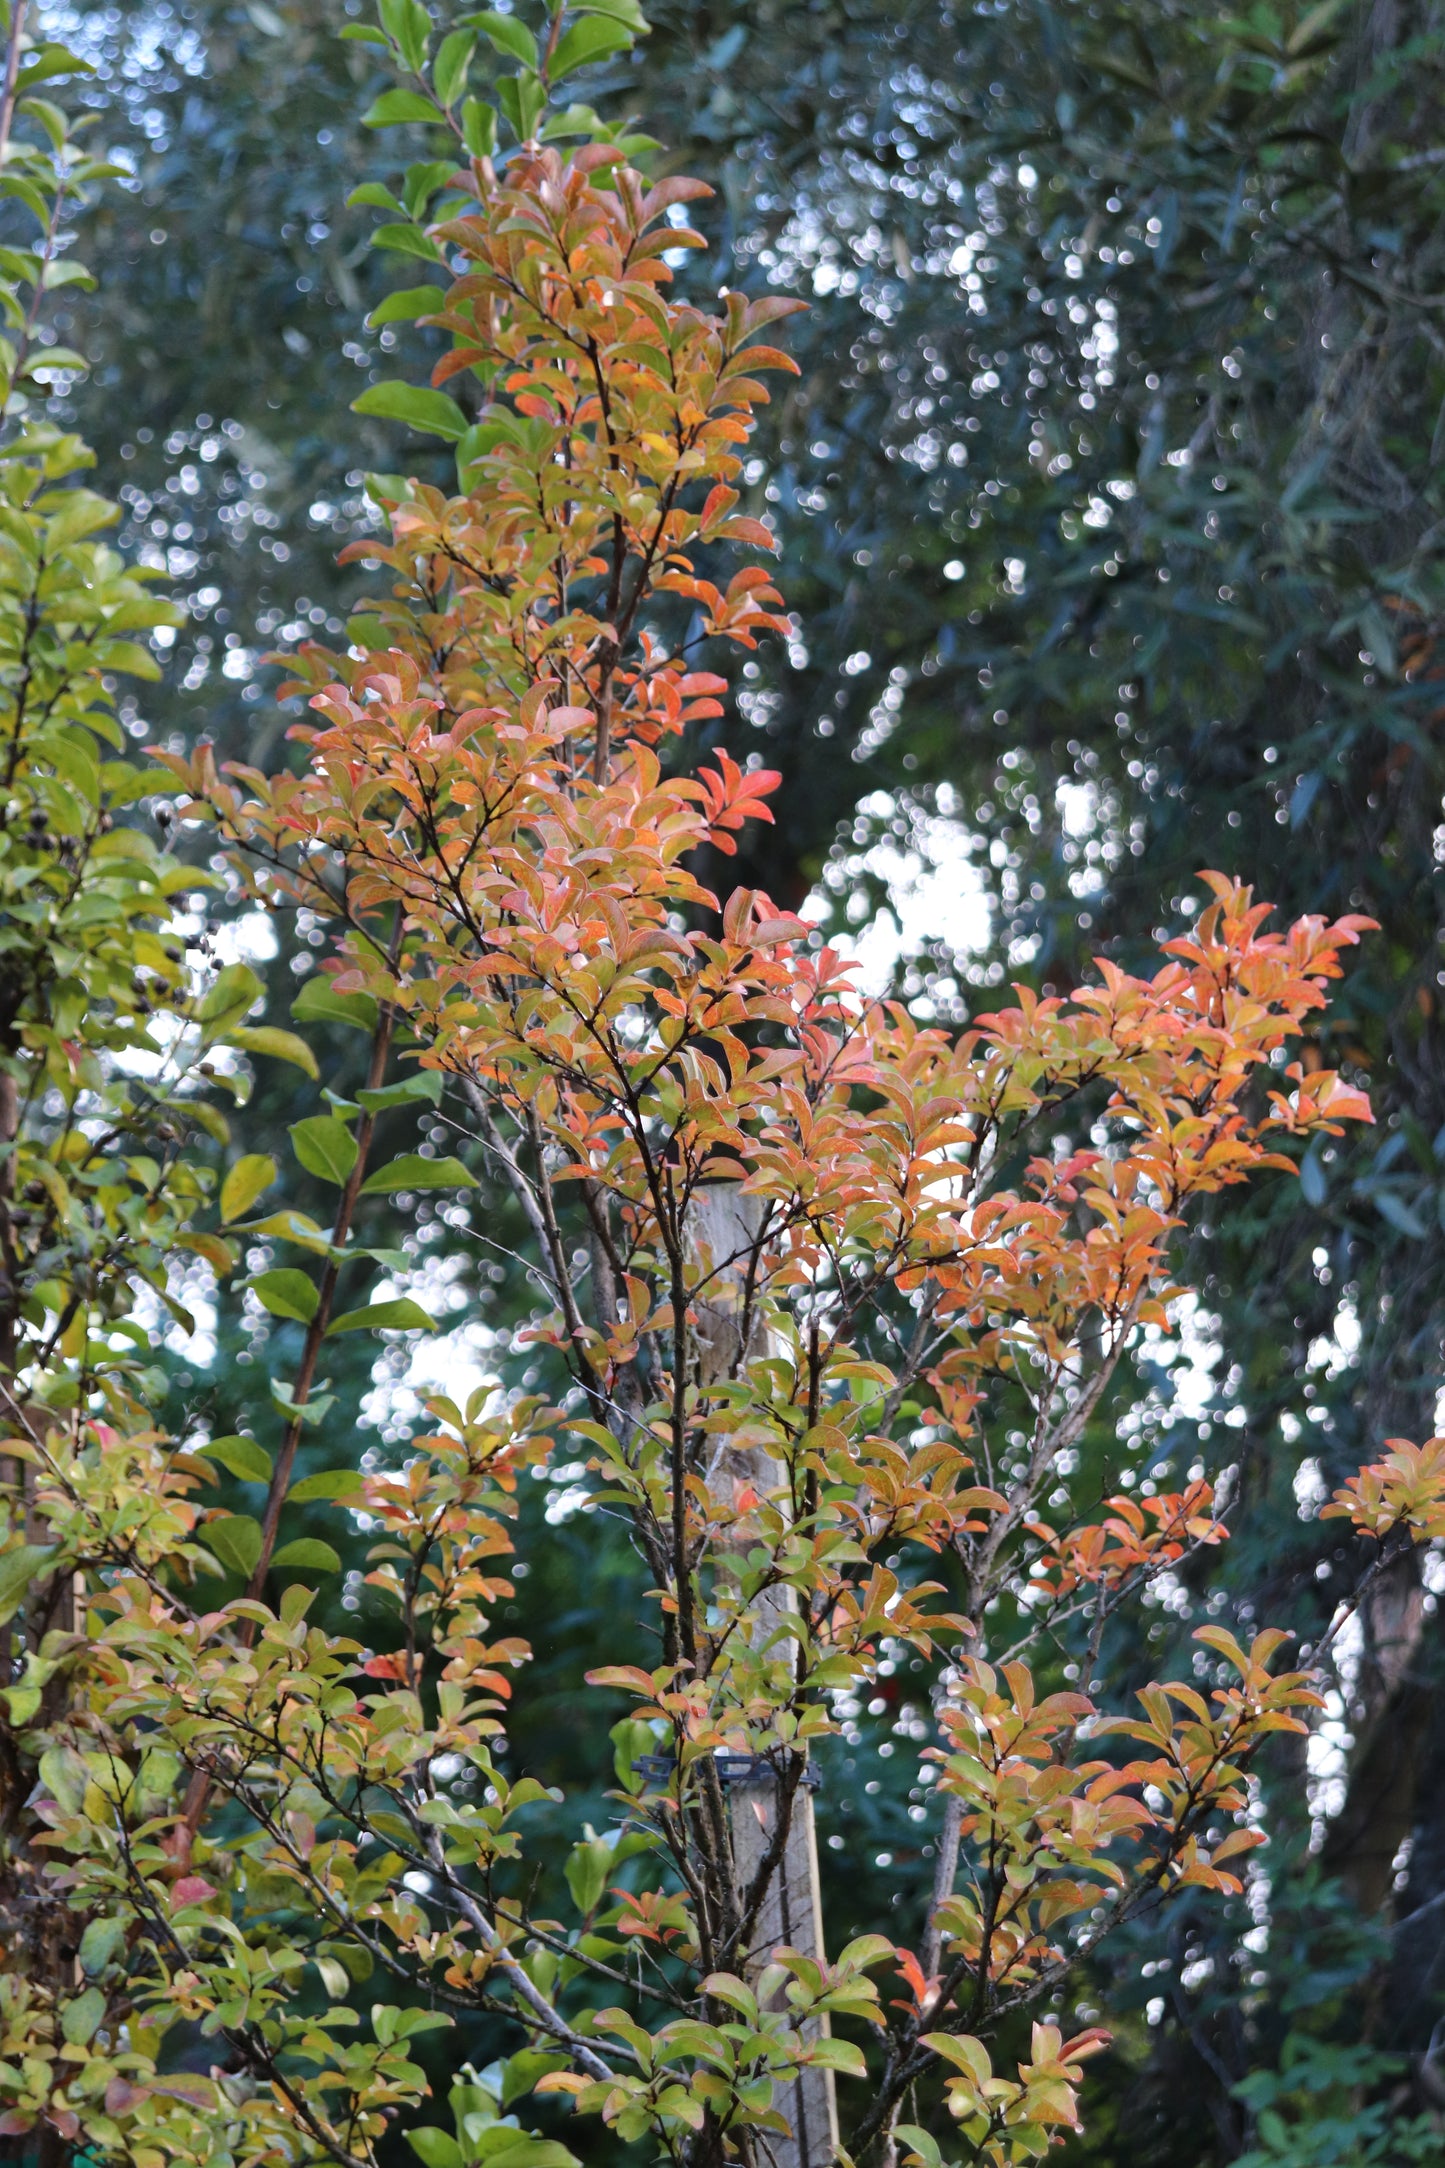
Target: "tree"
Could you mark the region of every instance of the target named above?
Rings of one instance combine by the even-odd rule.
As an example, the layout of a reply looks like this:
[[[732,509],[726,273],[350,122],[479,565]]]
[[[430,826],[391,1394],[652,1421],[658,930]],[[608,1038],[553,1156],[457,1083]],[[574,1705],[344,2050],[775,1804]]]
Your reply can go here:
[[[1052,2023],[1061,1989],[1104,1938],[1165,1900],[1236,1890],[1262,1816],[1245,1764],[1312,1704],[1307,1675],[1271,1672],[1279,1641],[1204,1629],[1194,1679],[1129,1699],[1127,1635],[1144,1599],[1224,1537],[1210,1487],[1100,1497],[1073,1459],[1139,1328],[1162,1329],[1172,1287],[1167,1246],[1188,1210],[1365,1107],[1330,1071],[1288,1061],[1359,923],[1305,920],[1280,937],[1229,880],[1149,977],[1107,965],[1068,1000],[1028,996],[957,1035],[850,995],[846,964],[754,890],[717,909],[692,867],[764,817],[773,777],[725,759],[668,775],[657,752],[723,690],[690,654],[701,636],[753,642],[781,608],[763,568],[717,569],[731,545],[770,546],[731,493],[770,354],[754,337],[776,310],[732,296],[721,315],[668,301],[666,256],[696,239],[662,218],[696,188],[647,182],[589,118],[571,159],[534,140],[551,82],[616,12],[553,18],[543,50],[511,47],[515,148],[498,175],[481,112],[459,177],[450,157],[408,226],[467,267],[422,303],[451,341],[429,393],[392,387],[384,406],[441,423],[458,445],[461,492],[380,479],[391,532],[363,548],[397,583],[358,624],[357,654],[299,658],[315,710],[299,772],[270,778],[171,755],[185,819],[218,821],[251,892],[334,926],[333,971],[301,996],[301,1021],[368,1031],[368,1083],[294,1127],[298,1163],[341,1200],[329,1233],[292,1206],[250,1217],[277,1169],[254,1153],[228,1166],[211,1227],[177,1229],[223,1272],[244,1244],[254,1301],[304,1327],[300,1370],[272,1381],[279,1454],[247,1435],[159,1440],[96,1415],[84,1346],[52,1396],[74,1423],[13,1441],[53,1546],[9,1546],[29,1625],[58,1575],[78,1576],[85,1629],[62,1704],[9,1706],[34,1766],[48,1865],[27,1870],[66,1918],[86,1979],[33,1967],[22,2039],[52,2051],[4,2067],[10,2118],[131,2161],[373,2157],[398,2111],[421,2158],[561,2168],[566,2149],[501,2118],[536,2089],[697,2160],[816,2149],[794,2103],[838,2072],[861,2083],[849,2138],[936,2162],[944,2097],[974,2159],[1034,2153],[1076,2122],[1079,2065],[1098,2037]],[[374,1127],[435,1095],[486,1176],[511,1186],[541,1307],[529,1324],[543,1391],[433,1404],[437,1430],[392,1463],[290,1479],[301,1441],[338,1425],[314,1371],[331,1334],[427,1329],[407,1295],[337,1302],[380,1254],[353,1234],[362,1200],[467,1192],[479,1177],[428,1146],[373,1168]],[[506,1753],[503,1712],[525,1651],[498,1625],[521,1471],[563,1438],[586,1445],[597,1508],[624,1515],[651,1585],[657,1663],[601,1667],[596,1691],[630,1696],[616,1729],[619,1826],[575,1843],[561,1895],[533,1888],[522,1819],[545,1804]],[[832,1963],[765,1926],[813,1768],[873,1685],[916,1660],[919,1817],[942,1800],[923,1936],[849,1935]],[[1397,1447],[1339,1500],[1380,1550],[1360,1597],[1440,1518],[1439,1456]],[[317,1501],[371,1520],[374,1647],[308,1620],[337,1552],[284,1530]],[[242,973],[175,1004],[182,1060],[224,1032],[246,1059],[311,1059],[291,1035],[247,1021],[259,983]],[[455,2135],[413,2122],[425,2080],[410,2043],[480,2014],[507,2055],[454,2090]],[[466,65],[405,7],[384,18],[401,58],[455,111]],[[214,1469],[269,1486],[259,1517],[199,1504]],[[385,1995],[356,2039],[355,1987],[373,1975]],[[887,2016],[871,1974],[888,1966],[901,1989]],[[314,1271],[248,1254],[290,1243]],[[921,1705],[936,1684],[940,1746]]]
[[[84,65],[63,47],[28,35],[23,0],[10,11],[0,103],[0,203],[22,232],[4,251],[0,298],[0,742],[5,750],[0,819],[0,1480],[0,1622],[5,1664],[0,1744],[0,2008],[7,2140],[39,2125],[41,2161],[62,2159],[122,2067],[96,2043],[108,2001],[96,1982],[122,1949],[131,1920],[104,1906],[76,1913],[48,1852],[47,1806],[91,1800],[90,1779],[65,1741],[83,1720],[99,1667],[86,1598],[114,1576],[144,1588],[185,1543],[196,1514],[149,1410],[164,1384],[147,1356],[156,1316],[185,1316],[167,1287],[178,1252],[228,1261],[224,1243],[191,1225],[211,1179],[200,1154],[228,1134],[211,1094],[219,1063],[278,1041],[245,1023],[260,983],[245,968],[214,971],[187,957],[181,896],[206,879],[168,854],[135,814],[157,779],[128,753],[116,710],[117,677],[158,677],[147,636],[181,615],[105,539],[119,508],[83,484],[91,452],[45,416],[45,404],[85,363],[53,339],[52,306],[90,277],[67,248],[71,207],[116,170],[85,150],[47,90]],[[132,1735],[131,1803],[163,1801],[179,1764],[162,1742]],[[78,2084],[76,2110],[55,2090],[57,2072]]]
[[[1164,1321],[1170,1235],[1189,1206],[1279,1159],[1279,1145],[1366,1112],[1336,1075],[1285,1061],[1359,926],[1306,920],[1281,937],[1230,881],[1148,980],[1111,969],[1069,1001],[1024,999],[957,1038],[849,994],[847,965],[795,918],[744,889],[719,913],[686,864],[702,844],[727,853],[776,780],[728,761],[667,778],[655,750],[720,689],[662,629],[679,603],[704,634],[751,642],[778,617],[762,568],[709,577],[718,550],[772,539],[734,509],[738,450],[778,353],[755,342],[779,308],[732,299],[721,316],[667,302],[668,254],[697,238],[663,219],[696,185],[646,182],[590,120],[570,159],[535,141],[548,86],[530,51],[504,104],[522,140],[500,176],[476,142],[425,234],[465,266],[433,304],[453,342],[435,375],[481,383],[480,414],[398,387],[384,401],[456,437],[463,493],[379,483],[392,534],[361,547],[394,573],[370,651],[298,659],[319,723],[298,726],[307,765],[273,779],[169,755],[186,816],[218,821],[256,893],[336,925],[334,969],[306,1007],[375,1032],[368,1097],[296,1125],[297,1157],[342,1193],[332,1237],[289,1208],[241,1228],[322,1256],[321,1278],[269,1266],[253,1283],[261,1302],[320,1331],[418,1325],[404,1306],[330,1312],[356,1196],[468,1185],[464,1163],[418,1153],[365,1172],[371,1120],[426,1085],[385,1082],[389,1040],[458,1093],[481,1149],[514,1189],[547,1300],[530,1331],[560,1390],[432,1403],[437,1427],[397,1468],[338,1468],[301,1486],[373,1521],[373,1587],[396,1621],[389,1650],[308,1628],[309,1590],[263,1602],[298,1424],[325,1414],[306,1375],[272,1388],[290,1426],[261,1522],[204,1516],[158,1581],[117,1574],[89,1592],[102,1663],[57,1755],[51,1822],[70,1902],[140,1929],[97,1989],[105,2015],[136,1999],[227,2039],[237,2075],[174,2093],[133,2071],[100,2139],[165,2156],[198,2144],[261,2158],[282,2129],[319,2158],[364,2159],[422,2083],[405,2043],[455,2010],[493,2009],[521,2045],[454,2097],[458,2132],[413,2131],[422,2158],[563,2157],[495,2116],[527,2092],[568,2093],[618,2130],[700,2159],[751,2158],[788,2133],[774,2101],[819,2070],[868,2081],[851,2137],[938,2159],[931,2100],[942,2089],[975,2158],[1037,2151],[1074,2122],[1079,2063],[1098,2040],[1041,2021],[1023,2054],[984,2039],[1054,1991],[1103,1933],[1176,1890],[1238,1888],[1228,1864],[1258,1843],[1243,1764],[1314,1699],[1305,1674],[1270,1672],[1280,1637],[1204,1629],[1198,1686],[1147,1687],[1133,1717],[1030,1673],[1075,1632],[1102,1669],[1110,1623],[1163,1570],[1224,1535],[1208,1486],[1075,1513],[1069,1458],[1137,1326]],[[528,1895],[518,1826],[537,1788],[507,1770],[501,1717],[525,1649],[494,1633],[518,1475],[562,1434],[587,1442],[602,1502],[625,1512],[654,1594],[659,1663],[598,1669],[594,1685],[632,1700],[615,1728],[623,1824],[570,1855],[571,1928]],[[828,1959],[758,1935],[811,1761],[878,1670],[910,1650],[939,1670],[940,1869],[922,1953],[868,1932]],[[164,1737],[190,1772],[184,1802],[134,1823],[115,1771],[135,1734]],[[1432,1457],[1409,1465],[1409,1504],[1359,1496],[1387,1537],[1434,1513],[1439,1476]],[[208,1539],[248,1592],[199,1614],[185,1593]],[[404,1986],[354,2044],[347,1981],[374,1965]],[[274,1172],[240,1162],[220,1206],[235,1221]],[[418,73],[427,29],[409,12],[389,28]],[[752,1794],[768,1796],[764,1848],[739,1834]],[[888,1964],[904,1989],[890,2020],[869,1973]],[[826,2030],[831,2019],[877,2029],[876,2054]],[[211,1446],[249,1475],[266,1465],[237,1438]],[[547,48],[560,75],[574,26],[556,16]],[[309,1963],[333,2005],[297,1999]],[[165,1480],[192,1485],[197,1456],[178,1453]]]
[[[1239,1212],[1195,1259],[1216,1387],[1194,1407],[1160,1375],[1140,1403],[1158,1461],[1241,1468],[1231,1551],[1190,1578],[1191,1604],[1253,1605],[1261,1576],[1324,1629],[1354,1562],[1315,1502],[1393,1431],[1430,1428],[1442,1376],[1438,1249],[1438,775],[1434,626],[1439,613],[1438,175],[1431,146],[1442,46],[1430,9],[1365,5],[1250,11],[1224,26],[1189,8],[837,12],[816,45],[801,28],[732,194],[751,278],[813,285],[822,298],[797,347],[805,378],[765,462],[785,549],[783,582],[808,631],[787,656],[763,657],[751,713],[770,760],[807,779],[808,804],[846,816],[852,791],[887,790],[852,817],[831,875],[841,903],[885,902],[880,870],[942,833],[988,908],[987,945],[961,949],[946,921],[899,981],[923,1013],[970,1013],[996,974],[1067,987],[1094,945],[1135,968],[1204,863],[1232,865],[1285,906],[1367,909],[1385,929],[1325,1031],[1321,1059],[1349,1046],[1374,1078],[1379,1131],[1308,1155],[1304,1183]],[[1265,1950],[1246,1948],[1222,1916],[1125,1954],[1093,1996],[1115,2002],[1147,1965],[1165,1968],[1148,2029],[1118,2074],[1130,2120],[1112,2142],[1153,2162],[1230,2158],[1253,2139],[1253,2112],[1231,2086],[1309,2040],[1430,2054],[1440,2011],[1432,1929],[1442,1885],[1440,1645],[1418,1559],[1379,1589],[1335,1682],[1352,1716],[1347,1795],[1280,1759],[1276,1812],[1295,1802],[1295,1864],[1273,1862]],[[744,875],[784,894],[815,871],[765,840]],[[755,52],[771,35],[765,11],[749,8],[728,31]],[[701,128],[742,128],[720,84]],[[1314,1849],[1321,1855],[1342,1886],[1327,1902]],[[698,60],[724,23],[699,20]]]
[[[746,831],[743,879],[796,905],[846,824],[832,879],[852,910],[882,901],[880,865],[941,833],[968,854],[990,914],[986,952],[931,948],[900,980],[908,1000],[962,1015],[991,1002],[990,974],[1067,987],[1095,947],[1141,971],[1160,923],[1177,929],[1199,863],[1233,866],[1285,909],[1367,909],[1384,926],[1332,1006],[1320,1054],[1368,1067],[1380,1126],[1306,1155],[1303,1184],[1261,1185],[1185,1261],[1200,1294],[1199,1359],[1140,1371],[1125,1432],[1096,1420],[1080,1450],[1100,1487],[1122,1451],[1141,1476],[1238,1465],[1230,1546],[1198,1558],[1135,1652],[1147,1669],[1206,1615],[1233,1620],[1262,1600],[1321,1634],[1358,1561],[1313,1504],[1392,1432],[1428,1429],[1439,1379],[1436,743],[1432,648],[1438,580],[1438,29],[1426,8],[1358,0],[1323,19],[1304,6],[1220,21],[1175,5],[978,10],[718,0],[659,11],[653,36],[582,79],[601,110],[663,112],[692,169],[720,185],[714,282],[813,291],[789,342],[804,374],[763,422],[745,508],[770,511],[804,638],[748,656],[746,740],[790,776],[787,822]],[[170,550],[194,610],[147,712],[255,758],[271,712],[237,670],[299,607],[344,621],[356,575],[328,575],[332,527],[358,518],[357,468],[395,464],[374,421],[363,436],[322,426],[342,340],[357,371],[390,366],[362,312],[379,291],[344,196],[352,179],[389,179],[361,127],[367,46],[334,43],[327,8],[285,0],[274,10],[182,5],[159,58],[149,12],[96,15],[84,33],[109,73],[90,93],[133,147],[140,187],[107,194],[93,245],[127,269],[82,306],[103,379],[79,410],[111,473],[126,460],[127,547]],[[1252,2144],[1255,2111],[1230,2091],[1248,2072],[1273,2085],[1297,2045],[1312,2073],[1361,2036],[1424,2056],[1439,2012],[1430,1973],[1445,1854],[1437,1813],[1445,1751],[1434,1596],[1405,1565],[1397,1588],[1377,1589],[1359,1667],[1349,1641],[1336,1690],[1360,1709],[1347,1810],[1281,1751],[1265,1774],[1275,1825],[1266,1924],[1177,1907],[1168,1933],[1116,1943],[1085,1999],[1139,2011],[1093,2079],[1127,2121],[1099,2144],[1175,2168]],[[859,1886],[854,1834],[867,1818],[869,1902],[902,1888],[909,1802],[893,1761],[833,1834],[851,1837],[840,1898]],[[230,1315],[206,1387],[217,1432],[235,1428],[233,1348],[252,1352]],[[265,1153],[293,1112],[263,1071],[247,1134]],[[265,474],[266,528],[212,497]],[[1309,1846],[1331,1822],[1332,1900]],[[545,1601],[528,1631],[560,1663]],[[562,1767],[564,1724],[528,1746]]]

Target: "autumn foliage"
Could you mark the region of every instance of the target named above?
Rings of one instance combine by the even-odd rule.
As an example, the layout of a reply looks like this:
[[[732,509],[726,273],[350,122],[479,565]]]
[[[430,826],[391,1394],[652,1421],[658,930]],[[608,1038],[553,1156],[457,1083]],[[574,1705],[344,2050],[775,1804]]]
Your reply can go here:
[[[40,1751],[39,1869],[89,1940],[85,2031],[73,1987],[37,1984],[24,2021],[42,2048],[0,2066],[13,2131],[41,2119],[133,2161],[373,2161],[390,2117],[405,2114],[421,2159],[564,2168],[566,2147],[496,2118],[535,2090],[679,2161],[756,2163],[790,2142],[788,2091],[805,2071],[841,2078],[843,2148],[1003,2162],[1036,2156],[1073,2124],[1093,2029],[1067,2040],[1047,2012],[1100,1937],[1184,1887],[1231,1892],[1254,1845],[1248,1763],[1272,1732],[1303,1729],[1319,1696],[1271,1628],[1247,1646],[1206,1627],[1195,1679],[1148,1684],[1118,1709],[1044,1678],[1051,1630],[1086,1614],[1096,1656],[1117,1609],[1225,1530],[1206,1481],[1167,1497],[1075,1497],[1066,1478],[1139,1328],[1169,1325],[1172,1239],[1195,1205],[1290,1159],[1300,1140],[1369,1115],[1358,1089],[1290,1057],[1364,923],[1306,918],[1283,932],[1227,877],[1144,977],[1108,962],[1067,1000],[1029,993],[954,1033],[857,994],[850,960],[762,894],[710,895],[695,868],[768,808],[780,778],[714,744],[725,685],[691,650],[782,629],[766,524],[740,511],[741,453],[768,378],[792,366],[760,337],[790,303],[671,301],[668,253],[700,244],[665,214],[703,189],[646,179],[606,140],[564,153],[529,139],[501,170],[477,151],[452,174],[427,234],[450,272],[426,318],[449,337],[426,409],[457,445],[459,489],[378,484],[387,525],[356,550],[387,577],[345,654],[305,647],[291,665],[309,704],[285,773],[166,756],[181,815],[211,823],[254,898],[318,915],[331,940],[313,1019],[370,1032],[369,1096],[298,1123],[297,1154],[339,1191],[330,1230],[288,1207],[246,1219],[276,1169],[250,1169],[194,1220],[224,1272],[248,1237],[288,1260],[254,1279],[259,1299],[307,1325],[308,1368],[273,1387],[278,1457],[248,1439],[171,1441],[98,1425],[82,1392],[68,1430],[29,1439],[30,1505],[82,1586],[83,1658]],[[334,1417],[337,1466],[291,1487],[324,1332],[428,1329],[400,1303],[356,1307],[338,1284],[372,1267],[350,1236],[356,1199],[427,1186],[506,1194],[545,1296],[528,1325],[546,1389],[432,1402],[433,1427],[390,1466],[364,1469]],[[502,1628],[522,1470],[565,1448],[635,1538],[656,1664],[598,1663],[590,1683],[616,1713],[616,1823],[578,1836],[562,1890],[538,1887],[526,1842],[542,1787],[509,1763],[505,1727],[530,1651]],[[765,1934],[770,1888],[848,1702],[894,1649],[923,1660],[936,1718],[922,1751],[942,1866],[919,1951],[872,1930],[829,1956]],[[323,1550],[284,1542],[288,1504],[332,1500],[340,1542],[365,1533],[374,1648],[307,1622]],[[480,2013],[495,2025],[504,2063],[455,2094],[456,2138],[414,2124],[427,2085],[408,2040]],[[1435,1529],[1435,1463],[1398,1448],[1343,1501],[1371,1534]],[[369,1165],[376,1111],[440,1092],[470,1153]],[[252,1536],[206,1500],[211,1450],[269,1488]],[[741,1868],[735,1764],[774,1801],[762,1864]],[[226,2049],[211,2074],[166,2075],[178,2025]],[[1012,2012],[1038,2008],[1024,2059],[998,2044]]]

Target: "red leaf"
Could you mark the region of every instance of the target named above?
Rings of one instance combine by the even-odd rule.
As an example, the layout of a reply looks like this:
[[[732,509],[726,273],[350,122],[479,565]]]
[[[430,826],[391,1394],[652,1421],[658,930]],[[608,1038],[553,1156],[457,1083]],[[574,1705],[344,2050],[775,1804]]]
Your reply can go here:
[[[217,1894],[216,1888],[202,1876],[195,1874],[181,1877],[175,1884],[172,1891],[173,1905],[178,1908],[193,1904],[206,1902]]]

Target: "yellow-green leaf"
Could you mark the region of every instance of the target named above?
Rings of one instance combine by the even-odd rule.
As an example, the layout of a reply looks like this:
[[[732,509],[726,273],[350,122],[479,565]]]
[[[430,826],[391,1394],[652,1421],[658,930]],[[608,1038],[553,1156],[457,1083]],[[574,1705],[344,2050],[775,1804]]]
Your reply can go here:
[[[219,1206],[222,1222],[227,1224],[241,1217],[276,1179],[277,1165],[272,1156],[261,1154],[246,1154],[228,1171],[221,1188]]]
[[[265,1055],[287,1062],[299,1068],[313,1080],[319,1076],[316,1060],[309,1045],[298,1035],[282,1028],[267,1026],[234,1028],[227,1036],[231,1044],[244,1052]]]
[[[28,1588],[55,1555],[56,1546],[24,1543],[0,1555],[0,1623],[10,1619],[23,1601]]]

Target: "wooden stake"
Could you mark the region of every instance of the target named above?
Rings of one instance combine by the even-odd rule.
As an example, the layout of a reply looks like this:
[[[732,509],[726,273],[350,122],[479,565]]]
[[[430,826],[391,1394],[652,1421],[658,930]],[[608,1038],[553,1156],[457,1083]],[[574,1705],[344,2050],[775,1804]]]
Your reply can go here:
[[[696,1307],[700,1370],[704,1383],[730,1376],[749,1352],[762,1352],[764,1337],[747,1313],[749,1269],[761,1224],[761,1200],[745,1195],[735,1183],[715,1183],[701,1190],[691,1206],[690,1233],[696,1252],[709,1261],[714,1276]],[[748,1977],[756,1980],[780,1944],[822,1963],[825,1954],[820,1884],[811,1790],[800,1781],[792,1791],[786,1839],[761,1901],[743,1964]],[[774,2104],[790,2125],[788,2138],[770,2134],[762,2143],[774,2168],[829,2168],[839,2144],[834,2074],[818,2066],[803,2071],[776,2095]],[[744,1905],[769,1857],[788,1784],[774,1780],[729,1785],[733,1871],[737,1903]],[[785,1480],[781,1465],[758,1448],[728,1453],[712,1479],[763,1496],[780,1492]],[[774,1642],[780,1617],[792,1604],[789,1592],[779,1590],[759,1600],[750,1623],[750,1645],[762,1650]],[[805,2037],[825,2037],[829,2028],[825,2017],[804,2027]]]

